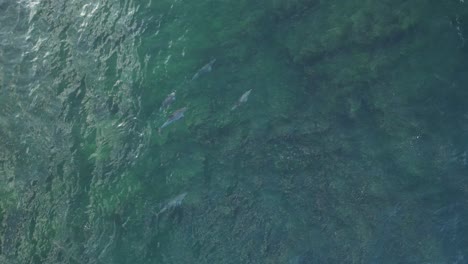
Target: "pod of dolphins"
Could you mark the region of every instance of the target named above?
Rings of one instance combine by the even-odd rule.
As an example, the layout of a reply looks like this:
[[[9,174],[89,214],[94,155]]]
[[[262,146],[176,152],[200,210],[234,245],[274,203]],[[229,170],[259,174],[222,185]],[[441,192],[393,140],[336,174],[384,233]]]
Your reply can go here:
[[[161,133],[162,129],[168,126],[178,120],[182,119],[188,107],[184,107],[179,109],[178,109],[173,112],[169,115],[167,119],[159,128],[159,133]],[[212,60],[199,69],[193,76],[190,81],[193,81],[206,74],[212,71],[213,66],[217,59],[212,59]],[[160,112],[166,113],[172,103],[174,103],[176,99],[176,91],[173,91],[166,97],[162,103],[160,108]],[[249,96],[252,90],[253,89],[244,92],[231,109],[231,112],[237,108],[242,104],[247,102]]]

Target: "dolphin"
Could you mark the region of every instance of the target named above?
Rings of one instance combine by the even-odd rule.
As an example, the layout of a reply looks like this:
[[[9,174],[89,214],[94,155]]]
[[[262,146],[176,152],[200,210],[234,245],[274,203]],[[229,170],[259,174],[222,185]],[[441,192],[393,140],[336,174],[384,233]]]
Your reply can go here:
[[[166,121],[159,129],[159,133],[161,133],[161,130],[174,122],[184,117],[184,114],[187,109],[187,107],[183,107],[175,111],[170,115]]]
[[[183,192],[185,193],[180,194],[173,198],[164,205],[156,215],[159,215],[164,212],[175,208],[181,205],[187,194],[187,192]]]
[[[193,76],[191,80],[192,81],[198,78],[202,75],[203,75],[212,71],[212,67],[213,65],[216,61],[216,59],[212,59],[212,60],[197,71]]]
[[[246,102],[247,102],[249,96],[252,90],[253,89],[251,89],[247,91],[243,94],[242,95],[238,100],[235,105],[231,108],[231,111],[235,110],[238,107],[242,104]]]
[[[160,112],[166,112],[166,111],[169,107],[176,99],[176,91],[174,91],[168,95],[162,103],[160,108]]]

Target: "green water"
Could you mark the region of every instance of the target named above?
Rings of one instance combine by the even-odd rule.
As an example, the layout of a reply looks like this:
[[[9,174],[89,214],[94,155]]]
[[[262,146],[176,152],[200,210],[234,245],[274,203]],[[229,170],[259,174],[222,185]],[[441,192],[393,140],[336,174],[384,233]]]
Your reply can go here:
[[[461,1],[353,1],[281,0],[260,1],[180,0],[118,1],[0,0],[0,264],[163,263],[276,263],[295,264],[318,263],[468,263],[468,140],[468,4]],[[160,129],[176,110],[186,107],[185,116]],[[159,111],[163,100],[175,90],[177,99],[164,111]],[[248,98],[239,104],[240,97],[251,89]],[[215,58],[210,70],[200,70]]]

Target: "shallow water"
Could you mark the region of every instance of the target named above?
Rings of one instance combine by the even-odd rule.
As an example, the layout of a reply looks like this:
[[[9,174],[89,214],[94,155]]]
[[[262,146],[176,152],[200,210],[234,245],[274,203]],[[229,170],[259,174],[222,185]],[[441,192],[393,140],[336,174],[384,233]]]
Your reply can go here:
[[[0,263],[340,263],[467,263],[468,141],[467,68],[468,5],[462,1],[440,2],[424,1],[381,1],[377,3],[300,0],[280,1],[110,1],[0,0],[0,253]],[[177,100],[161,109],[162,102],[175,90]],[[176,115],[178,119],[160,130],[161,126]],[[173,113],[186,107],[183,118]],[[251,89],[248,99],[240,97]]]

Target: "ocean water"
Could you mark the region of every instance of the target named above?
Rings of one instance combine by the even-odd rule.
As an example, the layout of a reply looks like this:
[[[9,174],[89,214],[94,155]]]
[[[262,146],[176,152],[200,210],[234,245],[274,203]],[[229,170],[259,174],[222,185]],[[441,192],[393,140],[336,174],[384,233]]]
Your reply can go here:
[[[105,0],[0,0],[0,264],[87,264],[280,263],[291,264],[332,263],[468,263],[468,3],[461,1],[398,0],[368,1],[267,0],[263,1]]]

